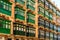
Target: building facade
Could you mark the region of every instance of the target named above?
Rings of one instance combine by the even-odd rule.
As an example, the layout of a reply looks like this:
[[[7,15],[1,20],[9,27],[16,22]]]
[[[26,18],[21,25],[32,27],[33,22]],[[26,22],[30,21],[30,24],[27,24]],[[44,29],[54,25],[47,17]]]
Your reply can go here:
[[[60,40],[60,11],[53,3],[52,4],[50,0],[0,0],[0,40]]]

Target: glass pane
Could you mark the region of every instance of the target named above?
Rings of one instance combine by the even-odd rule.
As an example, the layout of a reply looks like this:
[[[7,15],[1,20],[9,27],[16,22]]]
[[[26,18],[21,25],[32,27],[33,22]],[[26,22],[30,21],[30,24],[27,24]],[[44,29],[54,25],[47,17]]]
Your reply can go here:
[[[54,29],[56,32],[56,25],[54,25]]]
[[[52,28],[54,27],[52,23],[50,23],[50,29],[54,29]]]
[[[49,22],[45,21],[45,27],[49,28]]]

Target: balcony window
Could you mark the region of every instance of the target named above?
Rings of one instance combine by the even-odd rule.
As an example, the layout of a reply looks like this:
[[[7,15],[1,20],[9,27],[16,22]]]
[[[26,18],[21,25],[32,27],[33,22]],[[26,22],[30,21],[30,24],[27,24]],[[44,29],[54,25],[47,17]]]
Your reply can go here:
[[[27,20],[27,22],[34,24],[35,24],[35,15],[30,12],[28,12],[27,17],[28,15]]]
[[[49,17],[50,18],[48,19],[53,20],[53,16],[50,12]]]
[[[49,28],[49,22],[45,21],[45,27],[48,28]]]
[[[54,6],[53,9],[54,13],[56,13],[56,8]]]
[[[7,2],[0,1],[0,12],[2,13],[10,16],[11,14],[11,4],[5,3]]]
[[[49,32],[46,32],[46,38],[49,38]]]
[[[49,6],[52,11],[53,8],[51,4],[50,3],[50,6]]]
[[[27,8],[32,9],[30,10],[35,11],[35,1],[33,0],[27,0]]]
[[[39,26],[44,26],[44,24],[45,24],[43,19],[41,18],[37,19],[39,20],[38,23]]]
[[[60,12],[58,10],[57,12],[57,16],[60,16]]]
[[[1,19],[0,17],[0,31],[1,29],[0,33],[10,34],[10,33],[11,21],[3,19],[4,18]]]
[[[54,34],[54,40],[57,40],[57,36],[58,35]]]
[[[40,30],[40,38],[44,38],[44,31],[42,30]]]
[[[25,35],[25,25],[17,23],[14,23],[14,35]]]
[[[39,11],[43,13],[44,13],[44,8],[40,6],[39,7]]]
[[[56,29],[56,25],[54,25],[54,31],[58,30]]]
[[[44,8],[40,6],[37,8],[39,9],[38,13],[44,16]]]
[[[15,17],[16,19],[25,20],[25,10],[21,8],[17,8],[19,7],[15,8]]]
[[[26,28],[26,36],[35,37],[35,28],[28,26]]]
[[[53,31],[54,27],[52,23],[51,22],[50,25],[50,29],[52,29]]]
[[[53,33],[50,33],[50,40],[53,40]]]
[[[49,20],[49,12],[47,11],[45,11],[45,18],[46,16]]]
[[[4,8],[3,9],[11,11],[11,4],[5,3],[7,2],[0,1],[0,8]]]

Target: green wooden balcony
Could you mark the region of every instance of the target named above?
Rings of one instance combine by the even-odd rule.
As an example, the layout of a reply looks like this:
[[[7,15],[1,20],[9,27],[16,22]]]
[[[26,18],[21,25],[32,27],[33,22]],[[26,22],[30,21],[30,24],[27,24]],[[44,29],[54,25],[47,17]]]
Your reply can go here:
[[[0,13],[5,14],[11,16],[11,7],[12,3],[11,3],[7,0],[0,0]],[[7,4],[8,4],[8,5],[7,6]]]
[[[25,10],[16,6],[15,9],[15,17],[16,19],[25,20],[25,15],[24,17],[25,13]]]
[[[35,15],[30,12],[28,12],[27,17],[28,15],[27,22],[34,24],[35,24]]]
[[[3,19],[4,18],[0,18],[0,33],[9,34],[10,34],[11,30],[10,32],[10,26],[11,24],[10,23],[11,21]]]
[[[24,37],[25,33],[24,31],[14,30],[14,35],[23,35]]]
[[[27,3],[27,8],[28,8],[33,11],[35,11],[35,8],[32,6],[28,4]]]
[[[25,20],[25,17],[21,15],[17,14],[15,16],[16,19]]]
[[[0,13],[5,14],[11,16],[11,11],[7,10],[3,8],[0,8]]]
[[[14,1],[20,4],[24,5],[26,3],[22,0],[16,0]]]
[[[39,11],[38,14],[42,14],[40,15],[44,16],[44,13]]]
[[[31,20],[33,19],[28,18],[27,22],[35,24],[35,20]]]

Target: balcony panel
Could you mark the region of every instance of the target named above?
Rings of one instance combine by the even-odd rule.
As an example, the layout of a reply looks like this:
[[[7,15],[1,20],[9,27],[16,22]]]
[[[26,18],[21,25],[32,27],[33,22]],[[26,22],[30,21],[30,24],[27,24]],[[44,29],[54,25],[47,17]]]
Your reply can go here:
[[[2,8],[0,8],[0,13],[5,14],[11,16],[11,11],[6,10]]]
[[[17,14],[15,16],[16,19],[25,20],[25,17],[21,15]]]
[[[0,28],[1,32],[0,30],[0,33],[10,34],[10,29],[2,28]]]
[[[35,24],[35,20],[33,20],[29,18],[27,21],[31,23]]]
[[[28,15],[27,22],[34,24],[35,24],[35,14],[33,14],[30,12],[28,12],[27,17]]]
[[[14,30],[14,34],[17,35],[23,35],[24,37],[25,33],[26,32],[22,31]]]

